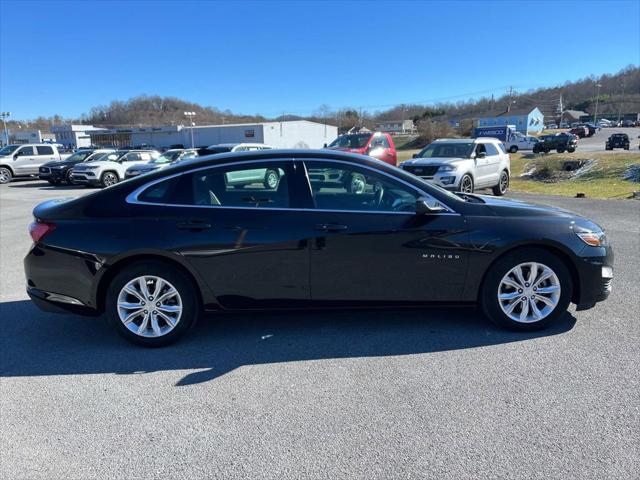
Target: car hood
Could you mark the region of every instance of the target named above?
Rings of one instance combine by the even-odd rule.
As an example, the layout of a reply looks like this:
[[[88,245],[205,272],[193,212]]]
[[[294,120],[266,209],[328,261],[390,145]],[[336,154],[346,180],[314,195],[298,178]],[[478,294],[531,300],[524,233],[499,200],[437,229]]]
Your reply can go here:
[[[75,165],[76,162],[62,161],[51,161],[42,165],[42,166],[51,168],[54,167],[61,167]]]
[[[86,169],[93,166],[103,166],[111,164],[117,164],[117,162],[103,161],[92,161],[88,162],[82,162],[76,165],[76,170],[81,170]]]
[[[403,166],[416,166],[437,165],[450,164],[470,160],[469,158],[459,157],[434,157],[430,158],[421,158],[411,159],[406,161],[401,164]]]
[[[591,221],[573,212],[560,208],[547,205],[537,205],[518,200],[492,196],[488,195],[478,195],[474,194],[473,196],[481,198],[484,202],[486,206],[490,208],[493,213],[498,216],[511,217],[552,217],[563,218],[571,220],[582,226],[600,227]]]

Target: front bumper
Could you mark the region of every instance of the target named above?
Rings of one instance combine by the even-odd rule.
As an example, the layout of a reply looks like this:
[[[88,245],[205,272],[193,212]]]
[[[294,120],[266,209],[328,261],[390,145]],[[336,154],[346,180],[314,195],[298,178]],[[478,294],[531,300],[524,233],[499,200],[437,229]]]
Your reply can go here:
[[[448,190],[457,191],[459,190],[459,183],[463,175],[456,171],[436,172],[430,175],[424,175],[412,171],[408,169],[403,169],[406,171],[420,178],[425,181],[436,184]]]
[[[576,266],[578,271],[579,279],[579,290],[574,300],[578,310],[582,310],[593,307],[597,303],[606,300],[612,291],[614,254],[611,247],[586,247],[588,252],[598,253],[601,255],[580,257]]]
[[[58,181],[66,180],[66,176],[68,169],[59,168],[55,168],[41,167],[38,174],[39,179],[43,180],[52,181]]]
[[[73,182],[80,184],[98,186],[100,185],[100,180],[96,173],[91,171],[83,171],[79,172],[73,171],[71,175]]]

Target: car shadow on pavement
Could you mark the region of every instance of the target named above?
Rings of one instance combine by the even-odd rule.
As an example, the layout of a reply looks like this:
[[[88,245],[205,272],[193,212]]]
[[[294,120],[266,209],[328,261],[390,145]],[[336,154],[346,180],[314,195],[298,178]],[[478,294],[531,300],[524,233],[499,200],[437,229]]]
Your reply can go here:
[[[44,181],[27,181],[20,183],[15,183],[15,181],[8,185],[8,188],[16,188],[20,189],[31,188],[29,189],[37,188],[41,190],[79,190],[84,191],[85,187],[82,185],[73,185],[63,184],[53,185],[48,182]]]
[[[0,377],[18,377],[107,373],[121,374],[196,369],[177,382],[177,387],[210,381],[242,366],[297,361],[345,358],[409,355],[488,346],[528,340],[565,333],[573,328],[576,319],[569,313],[565,314],[553,327],[541,332],[521,333],[505,331],[494,326],[474,309],[375,310],[271,313],[228,313],[204,318],[188,335],[176,344],[160,349],[147,349],[130,344],[118,336],[102,318],[50,314],[40,311],[29,301],[0,302],[0,326],[2,333],[0,360]]]

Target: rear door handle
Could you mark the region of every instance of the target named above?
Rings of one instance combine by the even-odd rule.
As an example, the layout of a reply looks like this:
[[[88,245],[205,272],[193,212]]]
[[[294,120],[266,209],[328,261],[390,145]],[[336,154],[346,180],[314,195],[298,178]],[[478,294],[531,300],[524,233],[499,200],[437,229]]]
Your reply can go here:
[[[329,232],[342,231],[347,230],[348,227],[346,225],[334,224],[318,224],[315,228],[320,231]]]
[[[194,220],[190,221],[184,222],[177,224],[177,228],[182,230],[199,231],[206,230],[211,228],[211,224],[201,221]]]

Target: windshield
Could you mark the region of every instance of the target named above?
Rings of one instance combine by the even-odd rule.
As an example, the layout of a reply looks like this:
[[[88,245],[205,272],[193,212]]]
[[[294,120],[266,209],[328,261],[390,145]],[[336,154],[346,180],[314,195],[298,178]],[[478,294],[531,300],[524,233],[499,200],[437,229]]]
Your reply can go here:
[[[164,153],[155,159],[148,163],[161,164],[170,163],[178,159],[183,152],[182,150],[178,150],[174,151],[168,151]]]
[[[329,148],[362,148],[366,145],[368,141],[372,134],[364,133],[366,134],[352,134],[344,135],[340,136],[329,145]]]
[[[86,151],[80,151],[75,153],[68,157],[65,161],[74,162],[80,162],[85,160],[91,156],[93,152],[88,150]]]
[[[9,155],[13,153],[20,145],[8,145],[0,150],[0,155]]]
[[[470,141],[468,142],[461,142],[433,143],[424,148],[415,158],[469,158],[473,151],[474,147],[474,142]]]

